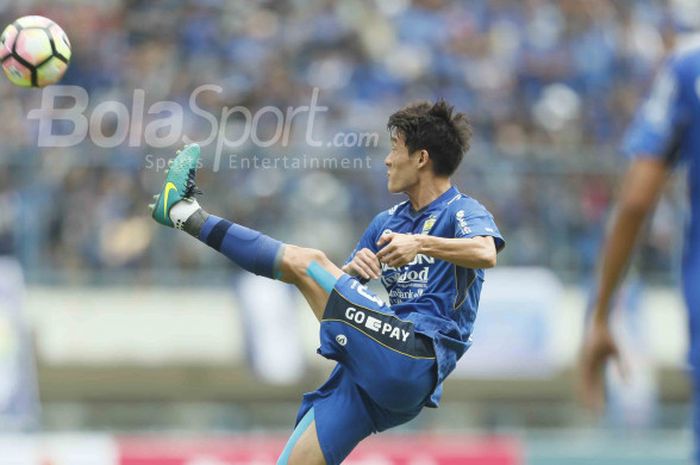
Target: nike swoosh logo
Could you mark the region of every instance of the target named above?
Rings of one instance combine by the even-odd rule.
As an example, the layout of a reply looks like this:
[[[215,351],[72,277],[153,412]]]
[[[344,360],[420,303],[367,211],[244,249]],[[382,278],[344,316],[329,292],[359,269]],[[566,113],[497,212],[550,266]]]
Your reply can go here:
[[[167,217],[167,212],[168,200],[170,191],[175,190],[177,193],[177,189],[176,187],[172,182],[168,182],[165,187],[164,208],[164,216]]]

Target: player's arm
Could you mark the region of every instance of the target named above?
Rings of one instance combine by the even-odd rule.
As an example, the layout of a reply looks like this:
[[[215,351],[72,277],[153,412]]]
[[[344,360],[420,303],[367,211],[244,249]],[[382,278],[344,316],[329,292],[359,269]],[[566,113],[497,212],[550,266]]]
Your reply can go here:
[[[624,177],[616,211],[613,216],[602,251],[597,290],[594,304],[592,320],[584,342],[581,361],[581,378],[580,393],[585,404],[596,412],[602,410],[604,402],[604,367],[607,360],[611,358],[617,362],[620,372],[624,376],[626,371],[621,359],[617,345],[609,327],[609,320],[612,298],[625,274],[643,225],[656,204],[662,192],[668,177],[669,165],[663,161],[652,157],[642,156],[633,161]]]
[[[496,255],[506,245],[491,214],[481,206],[465,200],[455,205],[453,210],[445,213],[450,216],[452,230],[451,237],[433,236],[425,234],[416,235],[392,233],[382,235],[377,242],[379,249],[377,256],[381,262],[393,267],[403,266],[413,260],[417,254],[421,254],[450,262],[461,267],[473,269],[491,268],[496,265]]]
[[[385,211],[375,217],[370,223],[350,256],[341,268],[341,270],[351,276],[358,277],[363,283],[372,279],[378,279],[381,275],[381,269],[380,264],[375,254],[376,247],[375,242],[375,238],[385,217]]]
[[[379,247],[385,246],[376,254],[380,261],[392,267],[400,267],[410,262],[418,254],[422,254],[446,261],[462,267],[476,269],[490,268],[496,265],[497,248],[494,238],[490,236],[480,236],[465,238],[447,238],[424,235],[417,235],[390,233],[381,236],[377,243]]]
[[[377,257],[373,251],[366,247],[357,250],[349,261],[341,267],[341,270],[351,276],[355,276],[360,277],[364,280],[377,279],[381,276],[381,268]]]
[[[421,249],[420,253],[439,259],[447,261],[461,267],[475,269],[493,268],[497,262],[497,247],[494,237],[490,236],[479,236],[467,238],[446,238],[430,236],[426,235],[419,238]]]
[[[617,210],[614,214],[601,255],[601,265],[599,273],[598,287],[593,318],[593,324],[607,324],[610,311],[610,304],[613,296],[628,267],[631,256],[643,225],[656,204],[662,192],[668,177],[669,166],[663,161],[652,157],[643,156],[633,161],[624,177],[622,188],[619,197]]]
[[[604,404],[604,368],[608,358],[616,361],[623,375],[624,369],[615,340],[610,330],[608,321],[614,294],[625,273],[644,222],[654,207],[664,187],[669,172],[682,156],[680,149],[687,134],[690,110],[687,106],[688,98],[679,78],[675,60],[672,56],[658,73],[648,97],[637,113],[622,144],[622,151],[633,159],[624,178],[617,206],[603,247],[597,278],[597,291],[593,303],[593,315],[585,337],[580,364],[581,375],[580,386],[582,398],[587,405],[597,411],[601,410]]]

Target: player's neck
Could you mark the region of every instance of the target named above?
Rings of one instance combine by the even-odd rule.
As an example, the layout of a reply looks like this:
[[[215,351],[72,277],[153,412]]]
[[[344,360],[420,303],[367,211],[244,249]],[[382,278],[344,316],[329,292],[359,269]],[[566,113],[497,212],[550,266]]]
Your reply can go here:
[[[406,192],[412,207],[413,211],[418,211],[424,208],[435,200],[452,187],[449,178],[435,178],[428,181],[420,182],[411,189]]]

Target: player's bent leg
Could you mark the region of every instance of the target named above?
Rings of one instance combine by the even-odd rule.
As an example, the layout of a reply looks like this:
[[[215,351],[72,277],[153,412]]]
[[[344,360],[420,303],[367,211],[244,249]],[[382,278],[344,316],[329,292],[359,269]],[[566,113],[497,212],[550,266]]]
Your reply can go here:
[[[438,384],[436,356],[431,338],[416,331],[413,322],[399,319],[391,308],[359,282],[346,275],[338,280],[330,297],[321,322],[320,336],[321,344],[319,353],[327,358],[337,360],[345,369],[351,378],[381,407],[396,413],[417,412],[428,401]]]
[[[310,442],[299,447],[299,453],[304,452],[308,446],[313,445],[312,451],[318,452],[316,445],[320,448],[326,465],[338,465],[342,463],[360,442],[376,431],[373,411],[376,406],[358,386],[353,381],[346,370],[340,365],[336,365],[328,380],[316,391],[305,394],[297,416],[297,425],[301,425],[312,409],[314,414],[315,437],[310,437]],[[302,465],[306,462],[301,461],[292,465]]]
[[[317,436],[316,425],[314,418],[315,411],[312,407],[297,425],[293,433],[287,443],[278,460],[276,465],[327,465]]]
[[[304,432],[292,451],[290,456],[288,462],[278,465],[327,465],[318,440],[315,422],[312,422],[308,429]]]

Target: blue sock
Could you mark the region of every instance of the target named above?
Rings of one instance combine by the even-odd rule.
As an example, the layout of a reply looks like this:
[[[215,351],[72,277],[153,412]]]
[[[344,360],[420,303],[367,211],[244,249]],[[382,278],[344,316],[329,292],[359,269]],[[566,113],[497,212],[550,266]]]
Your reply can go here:
[[[279,279],[278,263],[281,259],[283,244],[259,232],[222,219],[213,215],[209,215],[201,228],[198,238],[203,242],[226,256],[242,268],[250,272],[273,279]]]

